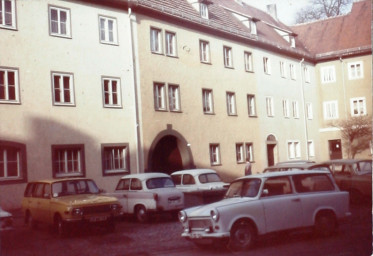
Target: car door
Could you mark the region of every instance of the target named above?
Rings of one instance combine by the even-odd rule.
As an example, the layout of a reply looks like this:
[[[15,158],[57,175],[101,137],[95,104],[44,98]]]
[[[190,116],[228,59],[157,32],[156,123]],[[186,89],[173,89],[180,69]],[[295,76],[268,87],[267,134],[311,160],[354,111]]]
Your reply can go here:
[[[196,190],[199,188],[196,188],[196,182],[194,177],[190,174],[184,174],[182,178],[182,186],[184,189],[184,191],[189,191]]]
[[[127,179],[121,179],[118,184],[115,191],[117,197],[122,206],[122,212],[125,213],[129,213],[128,201],[128,197],[130,185],[130,180],[129,178]]]
[[[303,220],[302,206],[300,199],[298,195],[294,193],[289,177],[285,176],[278,177],[268,178],[264,183],[262,192],[261,199],[263,206],[265,218],[266,228],[266,232],[270,232],[289,229],[296,228],[302,226]]]
[[[130,184],[130,188],[128,192],[127,193],[128,205],[128,209],[130,213],[134,213],[136,204],[142,201],[139,198],[140,194],[142,190],[142,183],[140,179],[136,178],[132,178]]]
[[[51,184],[47,183],[44,183],[43,186],[43,192],[41,196],[41,197],[38,198],[38,207],[40,212],[40,216],[44,222],[52,223],[53,215],[54,214],[50,212],[51,196]]]

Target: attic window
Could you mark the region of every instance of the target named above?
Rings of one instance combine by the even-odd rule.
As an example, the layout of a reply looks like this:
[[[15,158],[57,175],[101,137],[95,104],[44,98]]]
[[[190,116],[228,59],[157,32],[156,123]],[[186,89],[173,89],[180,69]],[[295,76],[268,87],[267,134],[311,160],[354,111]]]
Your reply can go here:
[[[292,48],[295,48],[295,37],[291,35],[289,37],[290,44]]]
[[[200,3],[200,14],[202,18],[208,19],[209,17],[208,13],[208,9],[207,4],[203,3]]]

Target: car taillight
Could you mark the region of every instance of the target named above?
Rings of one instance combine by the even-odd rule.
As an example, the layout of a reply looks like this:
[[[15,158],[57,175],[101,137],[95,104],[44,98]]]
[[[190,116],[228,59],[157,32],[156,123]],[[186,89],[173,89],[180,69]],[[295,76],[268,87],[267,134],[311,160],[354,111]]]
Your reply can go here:
[[[159,201],[157,200],[159,199],[158,194],[153,194],[153,197],[155,201]]]

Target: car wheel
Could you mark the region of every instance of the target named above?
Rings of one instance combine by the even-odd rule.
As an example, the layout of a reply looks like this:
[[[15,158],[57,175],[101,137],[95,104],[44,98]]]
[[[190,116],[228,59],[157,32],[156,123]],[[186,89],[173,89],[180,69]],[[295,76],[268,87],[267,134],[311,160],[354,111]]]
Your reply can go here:
[[[328,213],[323,213],[319,214],[316,218],[315,227],[315,233],[319,236],[325,237],[330,236],[336,231],[337,223],[336,219],[333,213],[332,213],[326,212]]]
[[[149,217],[147,212],[144,206],[140,205],[141,206],[137,206],[135,212],[136,218],[138,222],[143,223],[148,221]]]
[[[252,224],[245,222],[239,222],[233,225],[230,233],[230,237],[228,245],[228,248],[234,251],[241,251],[249,249],[253,244],[256,238],[256,234],[255,229]]]
[[[34,229],[37,227],[37,223],[36,222],[33,218],[30,212],[28,210],[25,217],[25,223],[29,228]]]
[[[67,233],[67,226],[66,224],[58,214],[55,218],[54,224],[55,226],[55,230],[58,236],[61,237],[65,237]]]

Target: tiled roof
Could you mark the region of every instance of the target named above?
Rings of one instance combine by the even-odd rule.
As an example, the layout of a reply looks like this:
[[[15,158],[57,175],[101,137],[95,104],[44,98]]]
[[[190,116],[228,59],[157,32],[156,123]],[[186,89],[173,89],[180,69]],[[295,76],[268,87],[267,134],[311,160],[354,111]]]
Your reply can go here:
[[[304,44],[308,50],[316,56],[316,58],[321,58],[329,56],[350,54],[354,51],[371,51],[371,0],[365,0],[354,3],[350,13],[344,15],[308,23],[292,26],[292,30],[297,33],[299,38]]]

